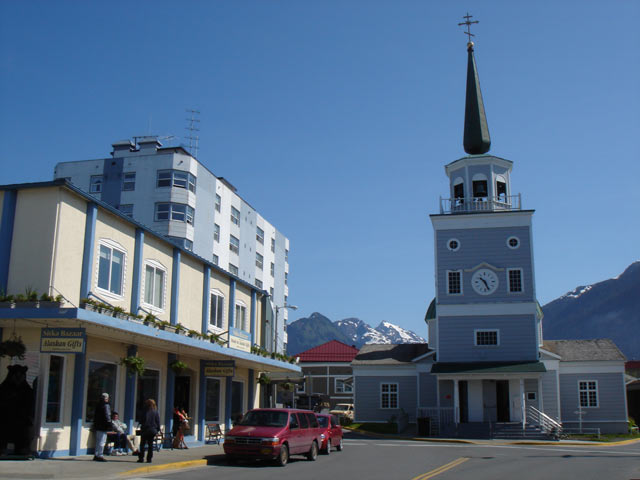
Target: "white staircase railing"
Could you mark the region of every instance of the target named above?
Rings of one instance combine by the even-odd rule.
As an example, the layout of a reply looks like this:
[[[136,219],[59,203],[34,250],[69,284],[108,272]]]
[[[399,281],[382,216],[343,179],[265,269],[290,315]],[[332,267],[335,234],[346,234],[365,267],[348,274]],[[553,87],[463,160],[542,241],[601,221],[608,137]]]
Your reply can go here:
[[[562,433],[563,425],[531,405],[527,407],[527,423],[533,424],[539,426],[543,432],[553,436],[558,436]]]

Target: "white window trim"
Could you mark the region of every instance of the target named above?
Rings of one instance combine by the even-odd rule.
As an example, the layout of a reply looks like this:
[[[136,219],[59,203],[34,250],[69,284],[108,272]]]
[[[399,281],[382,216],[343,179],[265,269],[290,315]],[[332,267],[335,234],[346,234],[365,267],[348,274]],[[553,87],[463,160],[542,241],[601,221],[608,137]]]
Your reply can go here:
[[[500,345],[500,330],[498,329],[488,329],[484,328],[486,329],[474,329],[474,346],[484,348],[492,348],[499,347]],[[494,345],[479,345],[477,342],[478,338],[477,334],[482,332],[494,332],[496,333],[496,337],[497,343]]]
[[[128,252],[121,244],[113,240],[107,239],[100,239],[98,242],[98,246],[96,254],[95,283],[96,290],[102,295],[114,300],[124,300],[127,286],[126,282],[127,274]],[[122,294],[116,294],[108,290],[106,290],[98,286],[99,277],[100,255],[100,246],[104,246],[108,248],[118,250],[124,254],[122,273]]]
[[[240,307],[244,308],[245,312],[245,319],[246,327],[249,329],[247,330],[238,326],[237,310],[234,310],[234,318],[235,328],[237,328],[246,332],[250,332],[250,320],[247,315],[248,308],[246,303],[241,300],[236,300],[234,309],[235,308]]]
[[[506,244],[508,248],[514,250],[519,248],[521,244],[521,243],[520,239],[516,236],[509,236],[506,241]],[[510,245],[510,243],[509,243],[511,239],[513,239],[517,240],[518,244],[515,247]]]
[[[578,394],[578,400],[577,404],[579,409],[587,409],[600,408],[599,395],[599,391],[598,380],[586,380],[578,380],[577,386]],[[588,388],[588,383],[595,383],[596,402],[596,406],[580,406],[580,391],[581,393],[580,384],[582,383],[587,383],[587,390],[585,390],[587,393],[587,401],[588,399],[588,392],[590,391]]]
[[[527,393],[526,391],[525,397],[526,401],[532,401],[530,402],[537,401],[537,392],[533,391],[528,391]],[[529,398],[529,395],[533,395],[533,398]]]
[[[344,384],[344,380],[347,380],[353,377],[347,376],[343,376],[345,377],[334,377],[334,391],[337,395],[338,393],[347,394],[352,394],[354,389],[353,386],[353,381],[351,384],[351,390],[349,391],[338,391],[337,384],[338,386],[338,381],[343,381],[343,386]]]
[[[458,296],[463,295],[463,273],[461,269],[459,270],[447,270],[446,273],[446,289],[447,295]],[[458,272],[460,275],[460,292],[458,293],[452,293],[450,292],[449,283],[449,273],[452,272]]]
[[[380,409],[387,410],[396,410],[400,409],[400,401],[399,388],[399,384],[394,382],[380,382],[379,390],[380,400]],[[397,399],[396,404],[398,405],[395,407],[383,407],[382,404],[383,393],[382,388],[383,385],[396,385],[396,392],[387,392],[388,395],[395,395]]]
[[[525,292],[524,277],[524,273],[522,268],[506,268],[506,279],[507,293],[511,295],[521,295]],[[509,275],[511,271],[520,271],[520,275],[521,291],[511,291],[511,285]]]
[[[145,259],[143,263],[143,268],[141,282],[141,296],[140,301],[142,306],[149,309],[154,313],[162,313],[166,312],[167,298],[168,271],[166,267],[157,260],[149,259]],[[162,293],[162,309],[156,306],[145,302],[146,280],[146,267],[147,265],[165,272]]]
[[[65,400],[67,368],[67,358],[65,354],[47,354],[46,373],[47,377],[45,387],[43,391],[43,405],[41,421],[43,428],[64,428],[65,404]],[[60,397],[60,422],[47,422],[46,420],[48,397],[48,393],[50,377],[49,375],[50,369],[50,361],[52,356],[57,356],[62,358],[61,394]]]
[[[306,393],[306,381],[305,381],[301,384],[296,383],[294,389],[296,394],[302,394]]]
[[[226,305],[226,297],[223,292],[216,288],[212,288],[214,289],[210,289],[209,300],[209,308],[208,331],[218,334],[224,332],[227,324],[227,315],[225,315]],[[223,303],[222,314],[222,327],[218,327],[210,323],[212,307],[211,302],[211,295],[215,295],[222,298]]]
[[[448,250],[454,252],[460,250],[461,246],[461,242],[456,238],[451,238],[447,240],[446,245]],[[453,242],[451,241],[456,241],[457,243],[457,248],[454,248],[456,249],[450,247],[450,242]]]

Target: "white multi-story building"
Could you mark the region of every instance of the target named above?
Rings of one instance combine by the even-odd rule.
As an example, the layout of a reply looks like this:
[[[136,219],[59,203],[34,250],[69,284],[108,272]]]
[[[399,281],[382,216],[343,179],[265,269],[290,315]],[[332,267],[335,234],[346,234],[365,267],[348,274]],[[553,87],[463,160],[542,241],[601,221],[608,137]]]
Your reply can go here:
[[[286,305],[288,297],[288,262],[289,240],[242,198],[228,181],[214,174],[182,147],[163,147],[156,137],[142,137],[134,143],[128,140],[114,143],[111,158],[57,163],[53,178],[66,178],[80,188],[154,230],[167,236],[180,245],[207,260],[212,261],[243,281],[253,284],[270,296],[273,316],[276,308]],[[265,340],[266,345],[277,345],[276,351],[286,350],[286,332],[287,308],[278,308],[278,320],[273,322]]]

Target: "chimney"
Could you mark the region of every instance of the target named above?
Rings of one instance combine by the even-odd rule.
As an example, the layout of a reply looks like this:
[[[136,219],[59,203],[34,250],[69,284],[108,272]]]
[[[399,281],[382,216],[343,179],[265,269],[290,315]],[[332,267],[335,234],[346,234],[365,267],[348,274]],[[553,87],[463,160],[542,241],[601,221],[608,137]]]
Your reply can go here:
[[[125,140],[118,141],[112,144],[113,149],[112,153],[111,153],[113,157],[121,156],[125,152],[130,152],[134,150],[135,146],[129,139]]]
[[[149,136],[145,137],[140,137],[137,142],[137,144],[141,153],[155,153],[158,148],[162,146],[157,137],[153,136]]]

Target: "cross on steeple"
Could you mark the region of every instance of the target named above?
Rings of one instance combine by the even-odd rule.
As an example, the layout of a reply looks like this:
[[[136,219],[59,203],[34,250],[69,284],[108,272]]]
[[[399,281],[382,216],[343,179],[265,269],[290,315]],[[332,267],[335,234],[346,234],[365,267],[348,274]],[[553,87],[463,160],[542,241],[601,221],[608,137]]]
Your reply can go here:
[[[471,43],[471,37],[475,35],[470,32],[470,25],[479,23],[479,21],[470,21],[470,19],[474,17],[470,15],[469,15],[468,11],[467,14],[462,18],[465,18],[465,22],[459,23],[458,24],[459,26],[466,25],[467,27],[467,31],[463,33],[467,35],[468,35],[468,42]]]

